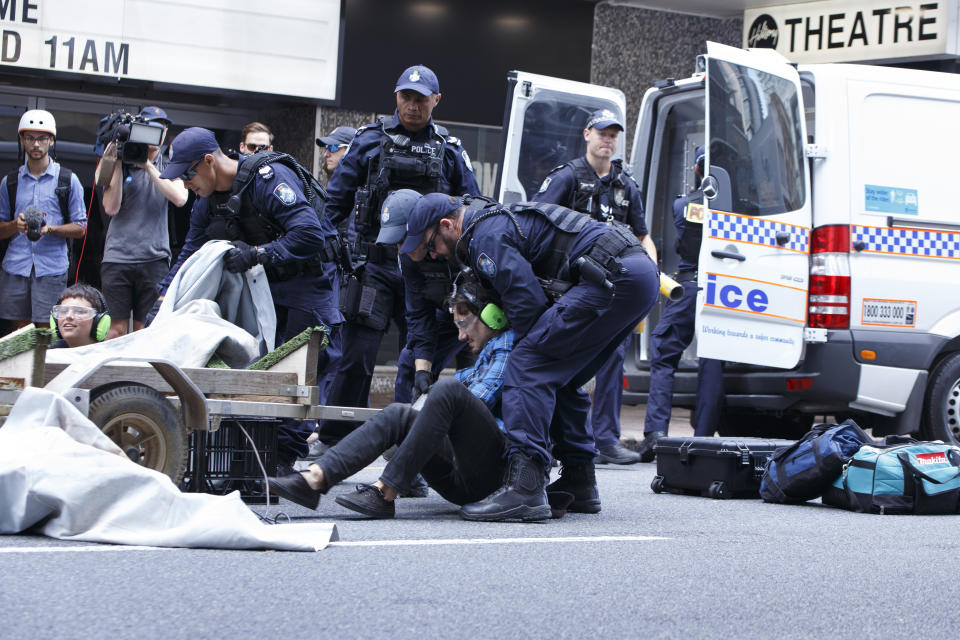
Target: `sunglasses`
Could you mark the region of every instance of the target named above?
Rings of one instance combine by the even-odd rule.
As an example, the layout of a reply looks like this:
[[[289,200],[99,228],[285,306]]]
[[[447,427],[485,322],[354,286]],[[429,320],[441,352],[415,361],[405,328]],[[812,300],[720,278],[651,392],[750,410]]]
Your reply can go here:
[[[81,320],[93,318],[96,313],[96,310],[90,307],[59,305],[55,305],[52,309],[52,315],[58,319],[69,316]]]
[[[191,166],[186,169],[182,175],[182,179],[186,181],[193,180],[197,173],[197,169],[196,169],[203,160],[205,156],[201,156],[198,160],[194,162]]]
[[[331,144],[326,146],[326,150],[330,152],[331,153],[336,153],[340,149],[347,146],[347,144]]]

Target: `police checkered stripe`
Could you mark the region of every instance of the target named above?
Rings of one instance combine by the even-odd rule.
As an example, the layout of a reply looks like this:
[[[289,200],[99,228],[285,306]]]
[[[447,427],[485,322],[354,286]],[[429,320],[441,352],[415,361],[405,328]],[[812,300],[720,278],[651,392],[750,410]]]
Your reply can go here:
[[[960,233],[952,232],[903,228],[875,227],[851,225],[851,246],[854,247],[861,242],[865,245],[861,251],[921,257],[952,259],[960,259]]]
[[[808,254],[809,248],[809,228],[797,226],[776,222],[765,218],[737,215],[713,211],[710,220],[710,236],[716,238],[769,246]],[[783,246],[779,245],[776,240],[776,234],[780,231],[788,231],[791,239]]]

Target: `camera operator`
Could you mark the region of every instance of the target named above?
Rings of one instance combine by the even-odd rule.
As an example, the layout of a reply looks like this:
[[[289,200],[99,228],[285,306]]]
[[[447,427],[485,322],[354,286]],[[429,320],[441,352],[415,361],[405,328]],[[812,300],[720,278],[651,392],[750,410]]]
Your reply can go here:
[[[103,294],[113,314],[108,339],[125,335],[132,310],[134,331],[142,328],[147,314],[158,297],[157,285],[167,273],[171,254],[168,229],[168,201],[177,207],[183,206],[189,197],[181,179],[170,180],[159,178],[164,165],[159,146],[148,145],[146,161],[134,164],[117,161],[109,184],[102,192],[101,199],[104,212],[112,218],[107,231],[101,268],[101,277]],[[162,124],[164,137],[171,122],[162,108],[150,105],[141,111],[137,121]]]
[[[76,175],[52,160],[50,154],[56,138],[56,124],[52,114],[43,110],[29,110],[22,115],[18,129],[19,139],[25,151],[27,163],[0,181],[0,239],[13,237],[6,252],[0,272],[0,288],[3,304],[0,308],[0,316],[13,322],[17,328],[33,323],[40,327],[47,327],[50,310],[67,284],[69,263],[66,239],[83,237],[87,217],[83,205],[83,189]]]

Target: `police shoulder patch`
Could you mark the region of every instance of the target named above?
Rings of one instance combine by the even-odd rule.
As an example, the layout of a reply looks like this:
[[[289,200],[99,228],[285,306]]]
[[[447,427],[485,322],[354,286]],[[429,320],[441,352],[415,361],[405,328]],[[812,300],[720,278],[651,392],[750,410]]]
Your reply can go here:
[[[494,261],[486,254],[482,252],[477,261],[477,266],[480,272],[487,276],[489,278],[494,278],[497,271],[497,267]]]
[[[272,166],[268,164],[265,164],[258,169],[258,174],[260,178],[266,181],[271,180],[274,176],[274,170]]]
[[[461,150],[461,155],[465,165],[468,170],[472,173],[474,172],[471,161],[468,154],[466,150]]]
[[[547,189],[552,179],[552,176],[548,176],[543,182],[540,187],[538,193],[544,193]]]
[[[292,205],[296,199],[296,194],[292,188],[285,182],[282,182],[274,189],[273,194],[285,205]]]

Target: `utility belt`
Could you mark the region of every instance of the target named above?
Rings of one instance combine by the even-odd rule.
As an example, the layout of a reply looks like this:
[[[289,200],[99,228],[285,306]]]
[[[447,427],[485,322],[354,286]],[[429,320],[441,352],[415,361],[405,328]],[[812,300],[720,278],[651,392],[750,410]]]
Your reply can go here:
[[[356,245],[358,254],[365,257],[366,262],[373,264],[396,263],[398,256],[398,251],[396,245],[386,245],[369,242],[363,242],[358,240]]]
[[[685,282],[696,281],[698,277],[698,273],[697,269],[681,269],[677,271],[674,279],[678,282],[681,283]]]
[[[646,252],[632,233],[620,228],[614,227],[598,238],[589,250],[571,264],[567,278],[562,275],[554,279],[540,279],[540,283],[548,297],[557,300],[571,288],[582,280],[613,291],[614,286],[609,277],[619,266],[618,258]]]
[[[264,267],[270,282],[279,282],[305,275],[322,275],[328,262],[342,267],[345,246],[339,236],[334,236],[326,239],[321,250],[309,258],[301,260],[292,260],[274,265]]]

